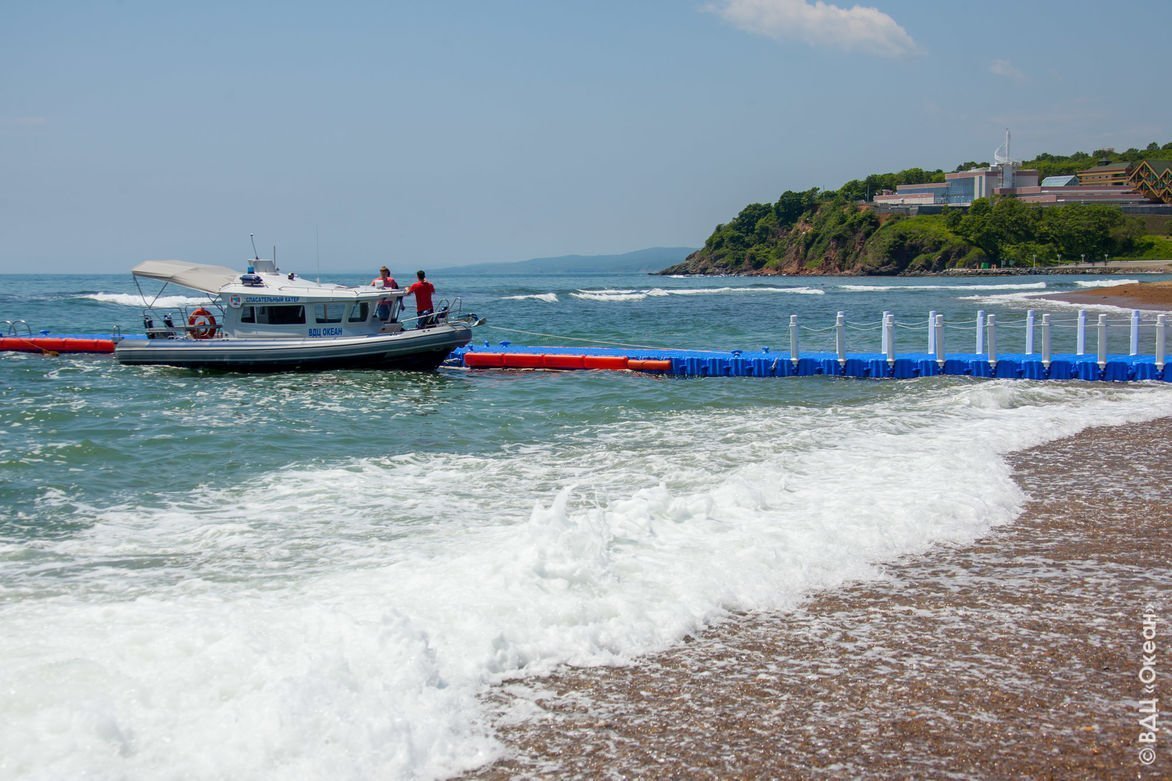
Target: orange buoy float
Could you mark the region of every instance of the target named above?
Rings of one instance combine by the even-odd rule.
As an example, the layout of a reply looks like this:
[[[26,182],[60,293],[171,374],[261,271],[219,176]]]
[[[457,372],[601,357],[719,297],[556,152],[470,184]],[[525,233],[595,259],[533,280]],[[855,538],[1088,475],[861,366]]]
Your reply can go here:
[[[503,357],[503,366],[507,368],[534,369],[543,368],[543,355],[532,353],[506,353]]]
[[[557,370],[580,370],[585,368],[583,355],[545,354],[544,353],[542,363],[543,368]]]
[[[627,356],[601,355],[586,355],[584,358],[584,368],[588,369],[605,370],[627,370],[629,361]]]
[[[504,356],[502,353],[484,352],[474,352],[470,351],[465,353],[463,357],[464,365],[469,368],[500,368],[504,366]]]
[[[672,362],[668,359],[629,359],[627,368],[634,371],[671,371],[672,367]]]
[[[201,307],[192,312],[188,320],[192,337],[196,339],[209,339],[214,338],[217,332],[217,322],[213,314],[205,308]]]

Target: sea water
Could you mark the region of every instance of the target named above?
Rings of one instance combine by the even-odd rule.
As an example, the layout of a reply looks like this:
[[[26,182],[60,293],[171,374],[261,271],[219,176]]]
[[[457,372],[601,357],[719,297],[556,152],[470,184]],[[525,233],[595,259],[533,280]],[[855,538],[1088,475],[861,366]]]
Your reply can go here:
[[[0,354],[0,778],[435,778],[482,765],[501,752],[480,693],[497,682],[573,664],[621,663],[745,610],[786,610],[812,591],[875,576],[883,562],[946,542],[965,542],[1015,518],[1025,499],[1006,466],[1006,453],[1095,426],[1172,415],[1170,385],[1024,381],[671,378],[617,372],[362,372],[244,375],[118,365],[108,356]],[[946,315],[950,348],[969,350],[978,307],[999,315],[1003,351],[1021,343],[1027,308],[1072,320],[1072,311],[1031,296],[1076,289],[1093,279],[1031,276],[989,279],[670,278],[641,275],[495,276],[436,271],[438,293],[489,319],[474,338],[498,342],[788,351],[788,315],[799,314],[804,348],[827,349],[836,311],[847,312],[849,349],[878,350],[880,314],[895,312],[897,350],[926,350],[928,310]],[[0,317],[59,332],[132,332],[141,326],[142,300],[127,274],[107,277],[9,276],[0,280]],[[196,307],[204,298],[168,287],[159,305]],[[330,280],[360,284],[366,277],[334,275]]]

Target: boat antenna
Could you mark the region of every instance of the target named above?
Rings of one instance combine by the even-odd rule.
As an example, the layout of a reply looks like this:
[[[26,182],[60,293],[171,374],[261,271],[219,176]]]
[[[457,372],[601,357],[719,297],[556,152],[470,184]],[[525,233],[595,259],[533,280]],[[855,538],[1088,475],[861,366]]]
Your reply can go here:
[[[256,249],[254,238],[254,234],[250,233],[250,240],[254,253],[254,260],[259,260],[259,256]]]
[[[315,260],[317,271],[317,281],[320,285],[320,235],[319,226],[315,224]]]

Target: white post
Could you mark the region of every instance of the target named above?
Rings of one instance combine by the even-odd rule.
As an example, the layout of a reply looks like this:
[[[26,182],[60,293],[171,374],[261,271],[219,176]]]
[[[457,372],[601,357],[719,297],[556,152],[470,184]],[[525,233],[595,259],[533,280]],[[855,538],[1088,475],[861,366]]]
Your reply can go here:
[[[798,319],[798,315],[791,315],[789,323],[790,349],[790,360],[796,366],[799,360],[799,346]]]
[[[1079,310],[1077,324],[1076,350],[1076,354],[1080,356],[1085,354],[1086,310]]]
[[[943,368],[946,358],[944,344],[944,319],[942,314],[936,314],[934,321],[934,334],[935,332],[934,344],[936,360],[939,366]]]
[[[984,353],[984,337],[985,319],[986,315],[984,310],[979,310],[977,314],[976,331],[976,347],[975,351],[979,355]]]
[[[895,315],[889,312],[883,317],[883,331],[884,339],[887,343],[887,349],[883,352],[887,352],[887,366],[893,366],[895,363]]]
[[[840,366],[845,364],[846,357],[845,348],[845,312],[839,311],[836,316],[835,332],[836,352]]]
[[[988,348],[988,361],[991,366],[995,366],[997,362],[996,322],[996,317],[994,313],[987,316]]]
[[[1130,332],[1130,350],[1129,354],[1132,356],[1138,355],[1139,347],[1140,310],[1133,310],[1131,315]]]
[[[1101,314],[1098,316],[1097,329],[1097,362],[1100,369],[1105,368],[1107,351],[1107,314]]]
[[[881,352],[885,354],[888,353],[889,336],[887,328],[887,323],[890,312],[884,309],[881,320]]]
[[[1032,355],[1034,351],[1035,310],[1031,309],[1027,311],[1026,326],[1025,354]]]
[[[1043,314],[1041,327],[1042,329],[1042,361],[1044,368],[1048,369],[1051,362],[1051,327],[1049,314]]]
[[[1156,347],[1155,364],[1158,371],[1162,371],[1165,365],[1166,351],[1166,314],[1157,314],[1156,333]]]
[[[935,333],[936,311],[934,310],[929,312],[928,319],[928,353],[935,355],[936,351],[935,346]]]

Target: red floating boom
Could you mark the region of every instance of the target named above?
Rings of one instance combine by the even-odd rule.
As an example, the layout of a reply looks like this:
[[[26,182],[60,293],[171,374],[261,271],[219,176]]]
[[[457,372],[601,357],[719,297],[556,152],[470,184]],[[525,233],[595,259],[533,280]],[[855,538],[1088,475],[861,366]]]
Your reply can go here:
[[[115,347],[113,340],[96,338],[49,337],[35,336],[23,337],[15,336],[0,337],[0,351],[10,351],[36,353],[112,353]]]
[[[566,370],[612,370],[669,371],[671,367],[671,360],[635,360],[622,355],[595,355],[491,352],[467,351],[463,356],[464,365],[469,368],[500,368]]]

